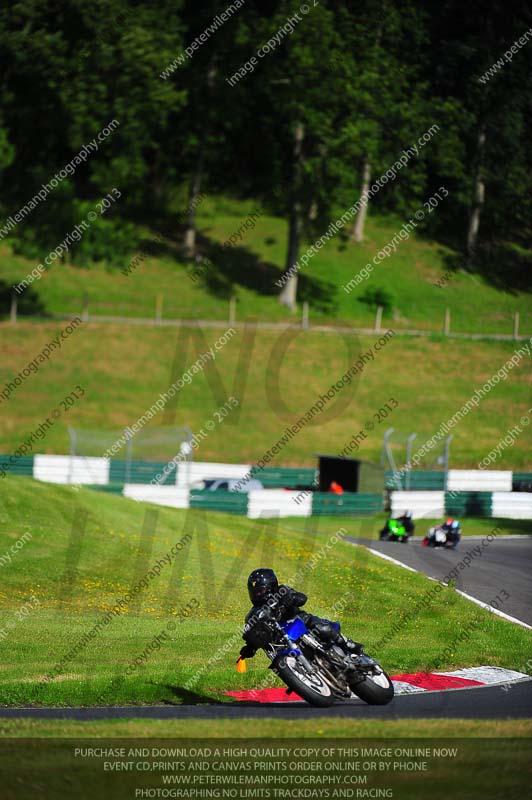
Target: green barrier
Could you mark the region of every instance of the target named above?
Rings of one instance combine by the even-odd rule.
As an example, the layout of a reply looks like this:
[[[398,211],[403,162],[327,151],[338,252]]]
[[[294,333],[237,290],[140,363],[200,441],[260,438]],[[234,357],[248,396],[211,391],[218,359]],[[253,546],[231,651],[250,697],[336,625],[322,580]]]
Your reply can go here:
[[[372,515],[380,512],[384,510],[383,498],[381,494],[357,493],[346,493],[339,495],[332,493],[325,493],[315,492],[312,496],[312,515],[354,515],[358,514],[363,515]]]
[[[278,488],[291,487],[304,488],[313,486],[317,474],[314,468],[266,468],[262,470],[252,470],[252,477],[256,477],[262,483],[265,488]],[[132,461],[128,466],[125,461],[112,459],[110,465],[110,483],[128,483],[149,484],[158,474],[162,474],[168,462]],[[176,468],[174,464],[163,481],[159,481],[159,485],[176,485]],[[181,464],[180,469],[186,469],[185,465]]]
[[[409,484],[408,490],[444,490],[446,481],[446,473],[442,471],[426,471],[421,470],[410,472]],[[398,479],[394,479],[392,471],[385,471],[385,484],[387,488],[406,490],[407,478],[407,474],[402,474]]]
[[[259,479],[265,488],[273,488],[296,487],[300,488],[311,487],[316,479],[316,470],[312,468],[266,468],[252,470],[252,477]],[[130,462],[129,467],[125,461],[112,459],[110,465],[110,483],[130,483],[149,484],[158,474],[162,474],[168,462],[158,462],[141,460]],[[175,465],[174,464],[160,485],[176,485]],[[186,469],[185,465],[181,464],[180,469]]]
[[[133,461],[128,465],[125,461],[117,460],[111,460],[110,465],[110,472],[109,479],[110,483],[121,483],[150,484],[152,480],[156,479],[157,475],[162,475],[166,467],[168,462],[140,461]],[[157,481],[158,485],[176,485],[176,465],[173,465],[164,479]]]
[[[446,515],[456,517],[464,516],[481,517],[492,517],[492,492],[465,492],[447,492],[445,495],[445,511]]]
[[[513,472],[512,479],[512,491],[527,492],[532,492],[532,472]]]
[[[189,504],[191,508],[200,508],[206,510],[217,511],[246,516],[248,508],[248,497],[247,493],[226,491],[222,490],[213,491],[205,490],[191,490],[189,497]]]
[[[104,484],[84,485],[83,488],[87,488],[92,490],[105,492],[110,494],[121,495],[123,494],[123,484],[117,483],[112,484]]]
[[[34,460],[33,456],[23,456],[16,459],[6,467],[2,467],[8,475],[20,475],[33,477],[33,464]],[[5,463],[7,464],[10,458],[10,454],[0,454],[0,467]]]
[[[317,471],[313,468],[264,468],[263,470],[255,469],[251,469],[251,476],[261,482],[265,488],[280,488],[291,487],[304,488],[313,486],[317,478]]]

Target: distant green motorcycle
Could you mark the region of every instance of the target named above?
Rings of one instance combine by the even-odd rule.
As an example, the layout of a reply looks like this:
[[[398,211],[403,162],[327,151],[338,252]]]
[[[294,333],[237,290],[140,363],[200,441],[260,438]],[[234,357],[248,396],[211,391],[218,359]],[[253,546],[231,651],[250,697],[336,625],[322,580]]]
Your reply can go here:
[[[380,541],[397,541],[403,543],[407,543],[409,539],[413,534],[415,529],[415,525],[410,513],[406,513],[402,516],[397,518],[390,518],[380,532]]]

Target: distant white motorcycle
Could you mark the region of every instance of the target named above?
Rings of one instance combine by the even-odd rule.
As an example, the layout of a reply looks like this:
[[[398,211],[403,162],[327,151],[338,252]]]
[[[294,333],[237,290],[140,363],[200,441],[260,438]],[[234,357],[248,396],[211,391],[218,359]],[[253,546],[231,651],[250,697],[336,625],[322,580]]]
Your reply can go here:
[[[461,534],[460,523],[456,520],[448,520],[445,524],[432,527],[429,529],[422,543],[423,546],[456,549],[461,538]]]

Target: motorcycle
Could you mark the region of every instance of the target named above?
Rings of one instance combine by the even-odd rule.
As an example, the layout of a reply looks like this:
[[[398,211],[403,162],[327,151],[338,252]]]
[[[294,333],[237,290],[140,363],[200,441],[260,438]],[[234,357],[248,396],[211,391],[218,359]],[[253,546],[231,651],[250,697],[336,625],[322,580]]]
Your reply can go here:
[[[257,649],[262,649],[271,661],[270,667],[288,687],[290,693],[294,692],[310,704],[319,707],[330,707],[337,700],[347,700],[356,696],[371,705],[386,705],[394,698],[393,682],[376,661],[364,654],[358,655],[348,654],[338,645],[325,646],[307,627],[302,618],[298,616],[286,622],[278,622],[271,607],[266,607],[257,612],[246,634],[247,641]]]
[[[422,542],[422,546],[432,547],[436,548],[440,547],[448,549],[457,549],[461,536],[461,531],[459,526],[451,527],[440,525],[429,529]]]
[[[385,540],[390,541],[398,541],[403,543],[407,543],[409,539],[413,534],[415,529],[415,524],[410,514],[405,513],[403,516],[396,518],[390,518],[380,532],[379,537],[381,541]]]

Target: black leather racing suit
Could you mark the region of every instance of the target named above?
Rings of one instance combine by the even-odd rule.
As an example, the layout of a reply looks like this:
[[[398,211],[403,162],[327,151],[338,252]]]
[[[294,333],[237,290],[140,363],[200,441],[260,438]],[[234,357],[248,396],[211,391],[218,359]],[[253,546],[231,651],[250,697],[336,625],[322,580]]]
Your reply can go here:
[[[241,658],[249,658],[255,655],[256,649],[247,641],[249,633],[253,625],[253,617],[258,611],[266,606],[273,606],[277,609],[276,616],[279,622],[284,622],[298,616],[303,620],[308,628],[324,643],[345,642],[344,637],[340,633],[340,624],[311,614],[300,609],[307,601],[307,596],[303,593],[285,585],[281,585],[275,594],[273,594],[260,605],[253,606],[246,616],[245,621],[246,625],[242,636],[246,643],[240,652]]]

